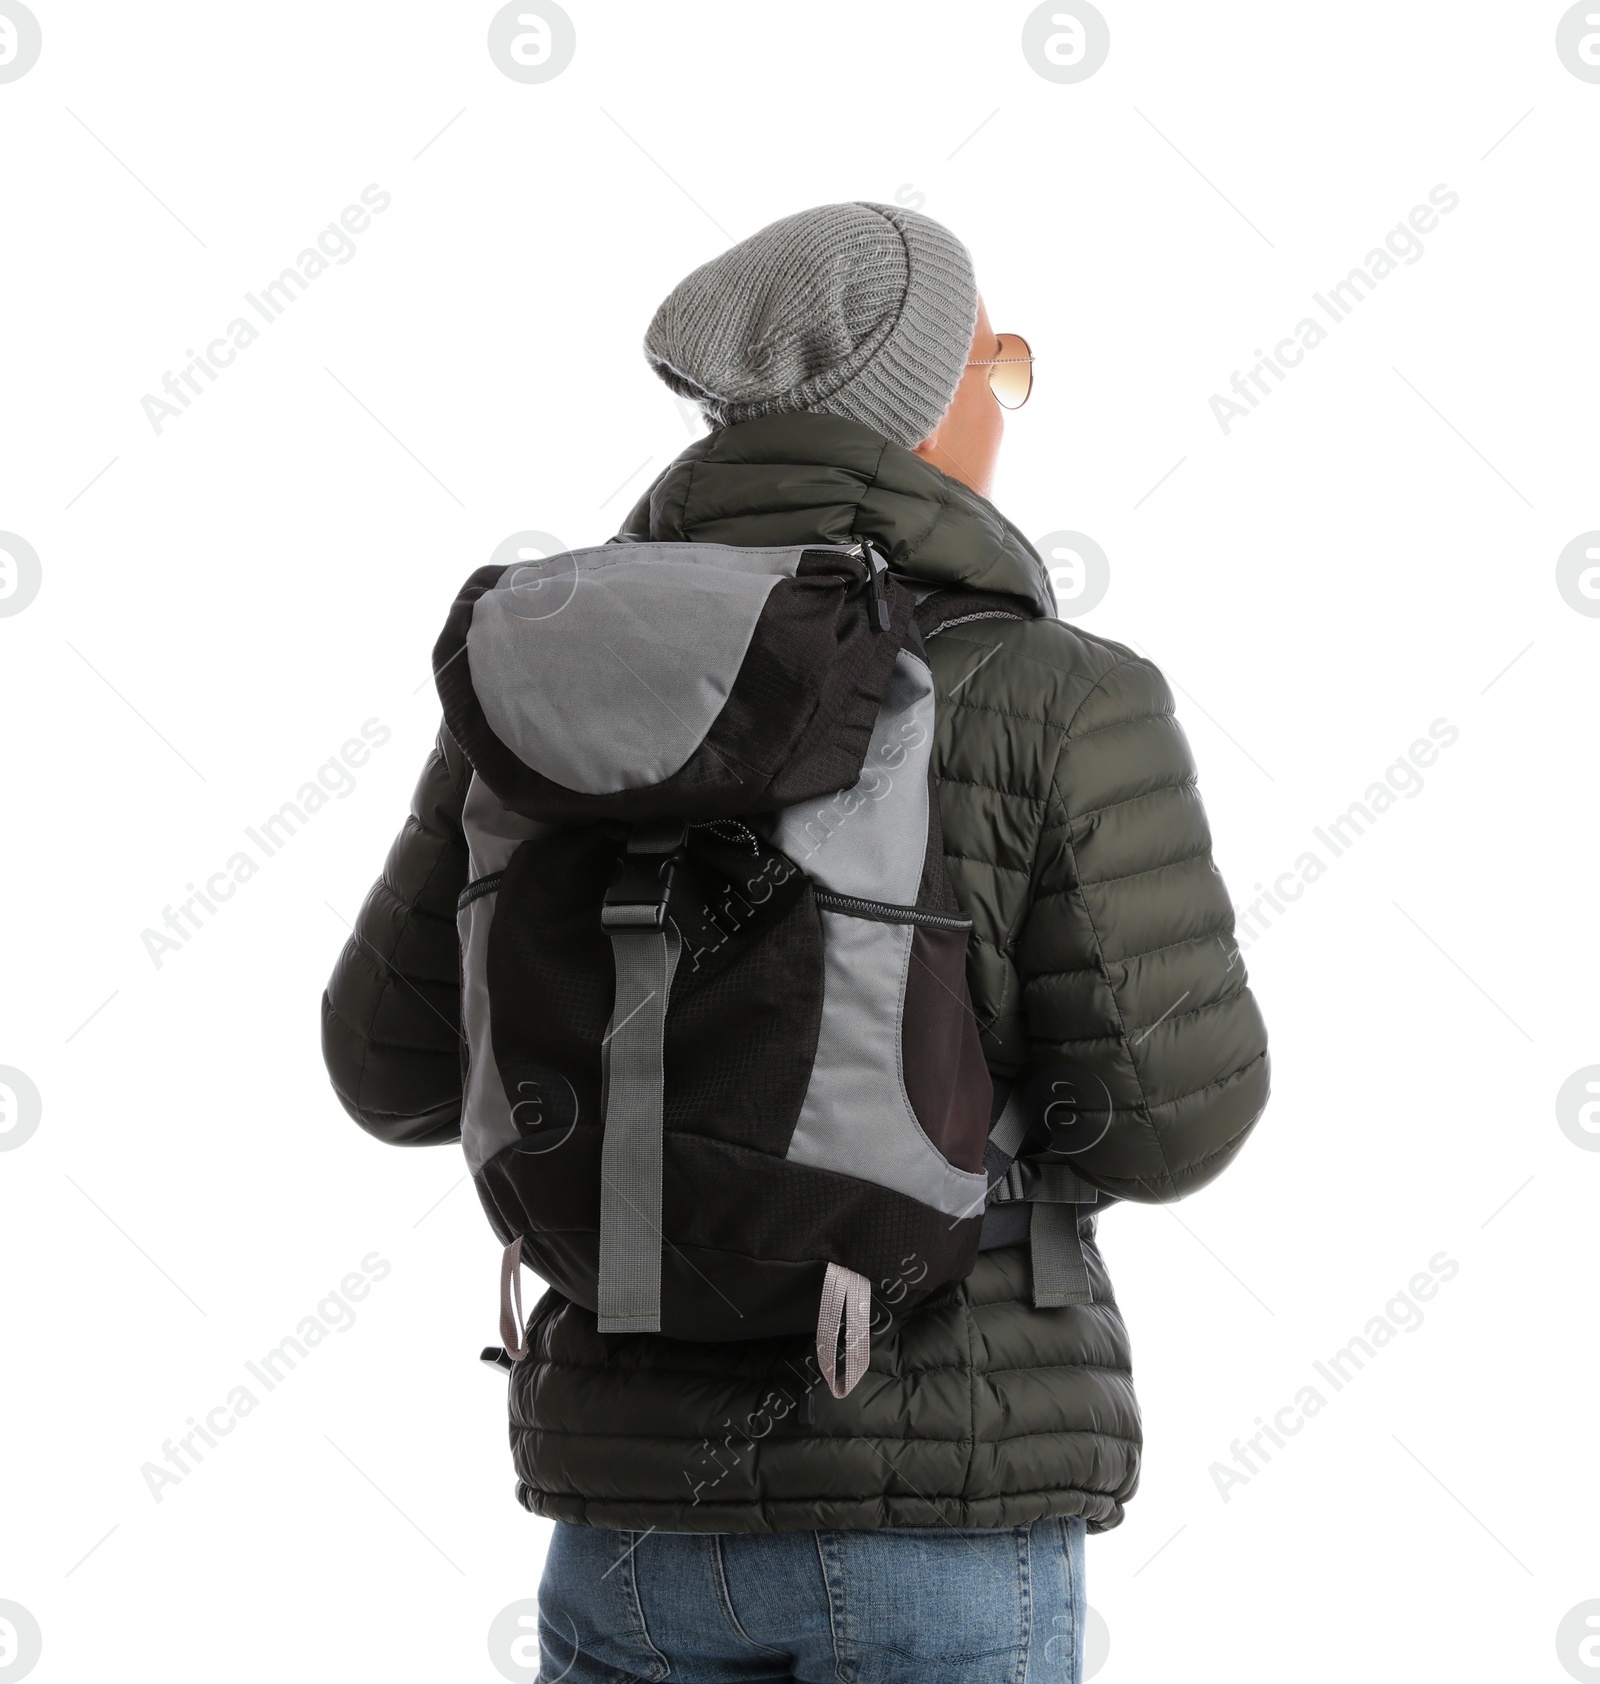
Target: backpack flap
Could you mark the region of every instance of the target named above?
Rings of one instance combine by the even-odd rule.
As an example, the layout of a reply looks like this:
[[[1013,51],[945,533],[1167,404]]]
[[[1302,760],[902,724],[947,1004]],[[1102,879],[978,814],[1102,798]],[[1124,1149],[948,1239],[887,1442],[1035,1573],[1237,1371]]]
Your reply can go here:
[[[699,820],[770,811],[852,785],[860,775],[883,693],[910,625],[913,600],[869,545],[742,548],[696,543],[613,543],[531,564],[481,568],[465,582],[434,651],[434,667],[447,727],[486,784],[507,807],[532,819],[568,821],[673,817]]]

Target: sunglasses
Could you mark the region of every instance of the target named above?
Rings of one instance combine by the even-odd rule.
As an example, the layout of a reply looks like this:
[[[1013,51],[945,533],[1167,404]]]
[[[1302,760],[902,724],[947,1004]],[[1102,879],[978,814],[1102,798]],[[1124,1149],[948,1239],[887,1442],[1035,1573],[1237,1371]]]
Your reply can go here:
[[[1019,409],[1030,396],[1033,380],[1033,357],[1027,341],[1017,334],[1003,333],[997,335],[999,355],[988,359],[971,359],[967,366],[985,366],[989,368],[989,386],[997,401],[1006,409]]]

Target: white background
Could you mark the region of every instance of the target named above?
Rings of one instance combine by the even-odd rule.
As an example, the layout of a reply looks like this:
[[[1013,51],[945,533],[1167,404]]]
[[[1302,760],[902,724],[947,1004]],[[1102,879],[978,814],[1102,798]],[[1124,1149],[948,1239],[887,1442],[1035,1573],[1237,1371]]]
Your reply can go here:
[[[1218,5],[1106,0],[1111,56],[1087,82],[1048,82],[1022,56],[1023,5],[569,3],[578,51],[554,81],[523,86],[493,66],[484,5],[37,5],[44,54],[0,95],[4,220],[0,521],[41,556],[38,599],[0,625],[7,826],[0,1051],[44,1096],[38,1133],[0,1160],[0,1585],[44,1630],[39,1679],[494,1678],[484,1639],[495,1612],[535,1590],[548,1531],[513,1502],[501,1383],[475,1357],[494,1333],[497,1250],[455,1153],[384,1150],[339,1110],[319,1062],[317,996],[400,819],[437,722],[427,654],[456,586],[519,528],[594,543],[694,432],[638,352],[649,313],[681,274],[782,213],[846,197],[917,203],[969,242],[995,326],[1027,334],[1038,356],[1035,400],[1011,421],[995,498],[1026,533],[1087,532],[1110,557],[1110,589],[1085,626],[1146,649],[1174,679],[1233,898],[1250,901],[1441,717],[1460,739],[1248,952],[1273,1044],[1276,1098],[1230,1174],[1177,1212],[1121,1206],[1101,1229],[1133,1340],[1149,1447],[1125,1526],[1088,1544],[1090,1598],[1112,1638],[1103,1680],[1562,1679],[1556,1625],[1599,1590],[1594,1203],[1600,1164],[1556,1125],[1557,1088],[1600,1056],[1595,1026],[1591,687],[1600,627],[1556,591],[1557,553],[1598,526],[1595,159],[1600,89],[1562,67],[1551,4]],[[1207,402],[1444,182],[1461,203],[1260,408],[1223,435]],[[157,1504],[140,1472],[374,1250],[393,1266],[358,1312]],[[393,199],[332,269],[158,435],[140,404],[372,183]],[[140,939],[373,718],[393,736],[321,812],[158,969]],[[1425,1312],[1226,1502],[1212,1472],[1441,1250],[1460,1265]]]

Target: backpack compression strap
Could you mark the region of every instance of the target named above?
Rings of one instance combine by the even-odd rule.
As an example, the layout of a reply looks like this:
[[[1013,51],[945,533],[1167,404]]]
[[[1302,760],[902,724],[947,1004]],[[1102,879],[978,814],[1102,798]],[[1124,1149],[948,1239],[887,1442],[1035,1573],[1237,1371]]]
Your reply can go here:
[[[682,941],[667,917],[673,872],[683,850],[687,828],[679,821],[638,823],[629,836],[622,870],[607,892],[601,918],[611,940],[615,970],[614,1012],[602,1052],[606,1095],[601,1170],[597,1329],[603,1333],[659,1332],[661,1303],[664,1050],[664,1017]]]
[[[991,1127],[987,1160],[991,1182],[986,1202],[990,1207],[1026,1201],[1030,1206],[1028,1235],[1035,1307],[1061,1307],[1095,1302],[1077,1222],[1085,1210],[1093,1210],[1102,1199],[1101,1193],[1063,1164],[1015,1161],[1032,1121],[1025,1099],[1025,1084],[1017,1081],[1006,1096],[1004,1107]]]

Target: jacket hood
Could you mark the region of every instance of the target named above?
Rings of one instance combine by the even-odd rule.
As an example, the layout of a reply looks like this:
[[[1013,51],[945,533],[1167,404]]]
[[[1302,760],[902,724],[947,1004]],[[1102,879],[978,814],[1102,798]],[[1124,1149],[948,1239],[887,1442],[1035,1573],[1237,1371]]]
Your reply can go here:
[[[759,418],[720,428],[690,445],[665,469],[631,511],[618,537],[630,541],[693,541],[764,545],[872,541],[896,571],[922,582],[1013,597],[1032,616],[1055,616],[1056,606],[1046,568],[1033,546],[986,498],[858,422],[835,416],[801,413]]]

